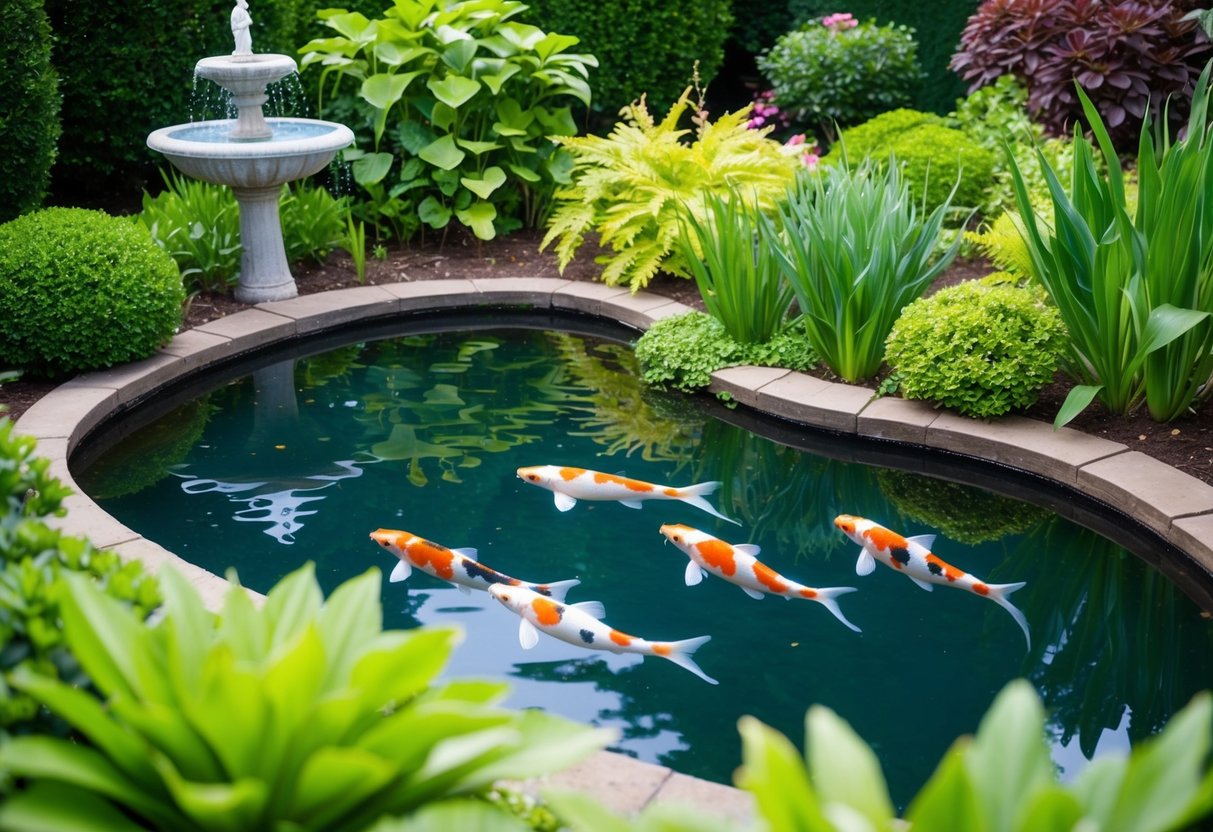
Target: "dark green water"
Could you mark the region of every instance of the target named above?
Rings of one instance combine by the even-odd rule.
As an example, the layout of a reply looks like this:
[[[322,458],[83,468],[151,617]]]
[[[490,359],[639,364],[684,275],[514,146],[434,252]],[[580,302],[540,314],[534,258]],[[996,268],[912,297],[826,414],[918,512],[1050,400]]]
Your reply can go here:
[[[467,633],[447,673],[510,679],[514,707],[540,707],[621,732],[618,750],[695,775],[727,783],[740,760],[736,719],[750,713],[801,742],[805,708],[819,702],[836,710],[876,749],[900,805],[917,790],[955,737],[972,731],[997,692],[1013,677],[1029,677],[1047,703],[1055,761],[1068,779],[1092,757],[1154,733],[1195,692],[1213,685],[1213,630],[1193,603],[1152,568],[1102,536],[1035,506],[968,486],[898,470],[844,462],[777,444],[706,414],[701,402],[648,391],[634,378],[629,348],[591,338],[515,329],[399,337],[278,363],[212,390],[110,448],[77,475],[82,486],[110,512],[151,539],[217,574],[235,566],[244,584],[265,592],[284,574],[311,560],[327,589],[376,565],[387,575],[394,563],[367,536],[376,527],[401,528],[448,546],[479,548],[481,562],[527,581],[582,580],[568,600],[602,600],[611,626],[642,637],[667,640],[712,635],[695,659],[720,685],[713,687],[664,659],[594,653],[543,636],[534,651],[519,648],[516,619],[484,593],[467,594],[417,571],[405,584],[383,584],[387,627],[458,623]],[[866,516],[904,534],[938,533],[936,554],[989,582],[1028,582],[1012,599],[1031,622],[1032,650],[1007,612],[976,596],[943,588],[928,594],[885,567],[864,578],[855,576],[855,547],[831,526],[839,512]],[[863,633],[851,633],[815,603],[768,597],[758,602],[713,576],[694,588],[683,585],[686,557],[657,533],[664,522],[684,522],[730,541],[761,544],[763,562],[789,577],[814,586],[856,586],[838,602]],[[724,480],[712,503],[744,524],[735,527],[681,503],[648,503],[642,510],[585,501],[560,514],[548,493],[517,480],[516,467],[543,463],[586,467],[664,484]]]

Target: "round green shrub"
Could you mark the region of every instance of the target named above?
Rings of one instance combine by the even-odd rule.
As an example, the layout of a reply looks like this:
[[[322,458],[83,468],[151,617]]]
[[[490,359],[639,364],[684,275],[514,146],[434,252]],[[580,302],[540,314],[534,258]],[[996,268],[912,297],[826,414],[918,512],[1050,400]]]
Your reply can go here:
[[[996,155],[964,132],[946,126],[938,116],[904,109],[882,114],[861,125],[843,132],[840,143],[844,146],[847,159],[853,164],[867,155],[877,161],[884,161],[891,155],[896,158],[916,200],[922,199],[925,193],[927,212],[944,203],[955,184],[957,188],[951,204],[958,207],[974,208],[984,203],[986,186],[990,183],[997,159]],[[836,148],[830,152],[830,159],[841,158],[842,148]]]
[[[899,375],[901,392],[907,398],[935,401],[966,416],[982,418],[997,416],[1033,404],[1040,389],[1053,379],[1067,334],[1056,308],[1046,305],[1038,292],[1012,287],[988,287],[971,281],[947,288],[907,306],[891,332],[886,345],[886,360]]]
[[[826,26],[821,19],[814,18],[781,37],[769,51],[757,59],[759,67],[772,83],[776,104],[796,120],[815,129],[819,136],[832,139],[836,128],[859,124],[878,114],[909,104],[921,80],[921,70],[916,57],[917,47],[912,31],[906,26],[890,24],[878,27],[872,20],[849,27],[847,23]]]
[[[148,356],[171,337],[179,326],[184,295],[180,274],[171,257],[156,245],[145,228],[130,220],[79,208],[52,208],[27,214],[0,226],[0,363],[24,368],[32,374],[50,377],[114,365]]]
[[[881,491],[904,518],[936,530],[941,536],[958,543],[973,545],[999,540],[1010,535],[1024,534],[1050,515],[1046,509],[972,486],[924,477],[917,473],[892,469],[877,469],[877,482]]]
[[[58,77],[51,63],[51,31],[41,0],[14,0],[3,5],[5,25],[0,32],[0,223],[40,206],[48,188],[60,130]]]

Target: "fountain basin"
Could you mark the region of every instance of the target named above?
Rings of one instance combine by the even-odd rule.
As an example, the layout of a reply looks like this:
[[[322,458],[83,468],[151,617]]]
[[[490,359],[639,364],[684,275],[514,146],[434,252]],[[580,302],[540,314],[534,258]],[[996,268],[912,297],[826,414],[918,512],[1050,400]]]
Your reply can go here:
[[[349,128],[339,123],[297,118],[271,118],[267,121],[274,134],[270,139],[252,142],[230,140],[233,120],[213,120],[161,128],[151,133],[147,140],[148,147],[165,155],[182,173],[204,181],[243,189],[273,187],[314,174],[324,168],[338,151],[352,143],[355,137]]]
[[[234,56],[217,56],[200,59],[195,66],[195,75],[211,80],[237,95],[255,93],[264,90],[265,86],[297,71],[297,64],[290,56],[265,53]]]

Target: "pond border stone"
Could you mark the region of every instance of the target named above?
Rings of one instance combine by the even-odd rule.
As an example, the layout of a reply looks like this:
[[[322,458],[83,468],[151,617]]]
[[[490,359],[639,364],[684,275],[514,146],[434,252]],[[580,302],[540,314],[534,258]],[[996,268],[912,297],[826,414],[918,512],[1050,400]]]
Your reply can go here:
[[[595,283],[547,278],[507,277],[475,280],[443,279],[350,288],[261,304],[181,333],[149,359],[77,377],[58,387],[27,410],[17,422],[17,431],[38,439],[37,455],[51,459],[51,473],[78,492],[65,499],[66,517],[50,518],[55,526],[143,563],[154,573],[170,563],[199,588],[210,609],[218,609],[231,584],[127,528],[80,491],[67,467],[70,455],[87,433],[126,403],[149,394],[198,368],[302,334],[311,334],[366,318],[485,305],[505,305],[568,310],[604,317],[644,330],[660,319],[692,310],[663,296]],[[922,402],[875,397],[872,390],[779,369],[735,366],[715,373],[709,392],[727,394],[738,403],[808,426],[913,444],[992,461],[1055,480],[1144,522],[1187,555],[1191,563],[1175,565],[1177,574],[1213,574],[1213,487],[1127,446],[1019,416],[979,421],[936,409]],[[741,821],[752,818],[754,804],[749,794],[615,753],[601,752],[564,772],[520,785],[533,794],[543,788],[569,788],[588,793],[618,811],[633,813],[656,801],[694,802]]]

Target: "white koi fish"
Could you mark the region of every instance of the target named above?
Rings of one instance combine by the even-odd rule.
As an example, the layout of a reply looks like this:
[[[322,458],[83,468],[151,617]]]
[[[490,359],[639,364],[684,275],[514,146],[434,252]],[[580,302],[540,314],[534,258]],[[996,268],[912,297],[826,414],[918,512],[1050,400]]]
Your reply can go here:
[[[819,602],[847,627],[856,632],[862,631],[846,618],[834,599],[840,595],[857,591],[854,587],[812,588],[788,579],[756,559],[761,547],[751,544],[730,544],[694,528],[679,524],[668,524],[660,526],[660,532],[690,558],[685,573],[686,586],[698,585],[709,572],[739,587],[752,598],[762,599],[766,593],[786,598],[803,598]]]
[[[936,535],[925,535],[906,538],[870,520],[848,515],[840,515],[834,519],[835,526],[861,547],[855,571],[860,576],[869,575],[875,568],[876,559],[903,574],[926,591],[931,591],[936,584],[963,589],[990,600],[1007,610],[1023,631],[1029,650],[1031,645],[1029,626],[1024,614],[1007,600],[1007,596],[1025,586],[1025,582],[1002,584],[989,584],[945,562],[930,551]]]
[[[581,468],[549,465],[518,468],[517,474],[520,479],[553,492],[556,507],[563,512],[571,510],[578,500],[599,501],[615,501],[629,508],[639,509],[643,500],[673,500],[685,502],[721,519],[740,525],[740,523],[719,513],[702,495],[714,493],[721,484],[717,481],[705,482],[684,487],[664,486]]]
[[[494,585],[526,587],[541,595],[563,600],[569,589],[581,582],[577,579],[542,584],[528,583],[496,571],[478,562],[476,548],[450,549],[405,531],[382,528],[370,533],[370,537],[399,559],[388,580],[393,583],[406,580],[415,567],[433,576],[452,583],[465,593],[472,589],[487,590]]]
[[[524,587],[497,584],[489,587],[488,592],[506,607],[520,617],[519,640],[524,650],[536,646],[540,630],[557,639],[580,647],[611,652],[658,656],[670,660],[711,684],[719,683],[706,675],[690,656],[712,637],[706,636],[671,642],[650,641],[615,630],[599,620],[606,614],[602,604],[595,601],[567,604],[554,601]]]

